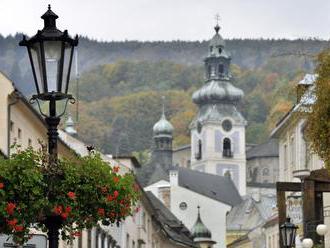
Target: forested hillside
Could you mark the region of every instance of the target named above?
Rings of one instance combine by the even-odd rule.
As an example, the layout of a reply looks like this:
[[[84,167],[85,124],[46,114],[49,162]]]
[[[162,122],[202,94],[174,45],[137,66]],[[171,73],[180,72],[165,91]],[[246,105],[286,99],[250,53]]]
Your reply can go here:
[[[105,152],[116,153],[129,153],[133,151],[142,151],[151,147],[152,135],[152,126],[160,116],[162,95],[166,95],[167,115],[175,128],[175,146],[189,143],[189,124],[196,112],[196,107],[191,100],[192,92],[203,84],[203,59],[207,51],[207,42],[185,42],[181,41],[165,42],[139,42],[135,41],[117,42],[98,42],[81,37],[79,47],[78,65],[80,73],[80,102],[79,106],[80,110],[78,128],[81,136],[87,143],[94,144]],[[247,141],[251,143],[259,143],[266,139],[275,122],[290,108],[295,99],[295,85],[306,72],[313,72],[313,56],[327,46],[327,41],[311,40],[242,40],[236,39],[227,41],[227,49],[231,52],[233,62],[232,71],[235,85],[244,90],[245,94],[244,100],[239,107],[248,122],[247,135]],[[28,95],[33,88],[30,67],[25,50],[17,46],[21,34],[14,37],[0,37],[0,70],[4,71],[15,83],[22,90]],[[72,92],[76,95],[76,88],[72,86]],[[74,114],[75,108],[70,110]]]

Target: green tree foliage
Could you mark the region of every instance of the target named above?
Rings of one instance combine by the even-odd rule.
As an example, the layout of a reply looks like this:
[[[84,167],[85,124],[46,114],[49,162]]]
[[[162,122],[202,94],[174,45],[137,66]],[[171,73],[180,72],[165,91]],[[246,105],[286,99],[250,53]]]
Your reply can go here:
[[[104,151],[114,154],[127,154],[135,151],[139,153],[152,147],[152,128],[161,116],[162,95],[166,96],[166,115],[174,126],[174,147],[190,143],[189,125],[197,112],[197,106],[192,103],[191,94],[203,84],[203,67],[194,65],[189,66],[166,62],[144,62],[120,61],[113,64],[99,66],[81,76],[81,119],[78,131],[86,142],[96,145]],[[260,69],[243,69],[236,65],[231,66],[234,79],[233,84],[244,90],[245,96],[242,103],[238,107],[248,121],[247,132],[247,143],[260,143],[267,139],[269,132],[274,126],[278,119],[282,116],[291,108],[295,93],[293,89],[301,73],[287,73],[283,75],[273,71],[271,62]]]
[[[317,69],[318,77],[315,84],[315,93],[317,101],[312,107],[312,112],[308,116],[308,136],[310,140],[313,149],[325,163],[328,169],[330,165],[330,96],[330,50],[326,50],[318,55],[318,64]]]

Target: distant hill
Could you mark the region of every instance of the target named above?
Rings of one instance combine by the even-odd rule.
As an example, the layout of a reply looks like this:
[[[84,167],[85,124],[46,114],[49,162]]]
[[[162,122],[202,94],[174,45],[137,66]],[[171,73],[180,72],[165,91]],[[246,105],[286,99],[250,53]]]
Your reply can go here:
[[[208,41],[198,42],[199,41],[144,42],[134,41],[112,42],[100,42],[83,37],[81,37],[79,47],[79,68],[80,72],[87,71],[98,65],[113,63],[119,60],[156,62],[163,61],[168,61],[184,65],[201,65],[207,50]],[[328,42],[314,39],[302,40],[261,40],[239,39],[232,40],[227,40],[227,49],[231,52],[233,63],[242,68],[255,69],[265,65],[271,58],[285,54],[294,54],[298,55],[309,54],[314,54],[326,47]],[[24,92],[29,93],[32,89],[27,82],[31,82],[32,78],[31,72],[25,48],[17,46],[22,37],[22,33],[14,36],[4,37],[0,35],[0,69],[13,79]],[[305,70],[310,70],[312,66],[312,58],[307,58],[303,66]]]
[[[208,42],[188,42],[184,41],[162,42],[140,42],[136,41],[114,42],[100,42],[81,37],[79,47],[80,95],[79,133],[86,142],[98,146],[102,151],[112,153],[130,153],[136,151],[143,155],[145,150],[150,148],[152,139],[152,126],[158,119],[160,115],[161,96],[166,95],[167,114],[175,128],[175,146],[189,143],[189,124],[196,112],[196,107],[191,100],[192,92],[203,84],[203,59],[207,51]],[[253,143],[260,143],[268,137],[269,132],[276,122],[292,105],[295,100],[295,86],[305,73],[313,71],[314,56],[328,45],[327,41],[313,40],[245,40],[236,39],[227,41],[227,49],[231,54],[233,63],[231,69],[234,79],[234,84],[245,91],[245,97],[239,108],[248,122],[247,133],[247,141]],[[17,46],[22,35],[18,34],[13,37],[0,37],[0,70],[5,72],[24,93],[30,94],[33,89],[31,71],[25,49]],[[71,90],[75,94],[75,84]],[[74,113],[75,109],[71,108],[70,112]]]

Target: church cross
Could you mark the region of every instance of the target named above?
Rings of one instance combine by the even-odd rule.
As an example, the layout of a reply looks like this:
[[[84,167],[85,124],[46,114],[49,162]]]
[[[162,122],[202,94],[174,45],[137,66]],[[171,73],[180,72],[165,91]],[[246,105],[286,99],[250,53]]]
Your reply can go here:
[[[221,16],[217,13],[215,16],[216,24],[219,25],[220,17]]]

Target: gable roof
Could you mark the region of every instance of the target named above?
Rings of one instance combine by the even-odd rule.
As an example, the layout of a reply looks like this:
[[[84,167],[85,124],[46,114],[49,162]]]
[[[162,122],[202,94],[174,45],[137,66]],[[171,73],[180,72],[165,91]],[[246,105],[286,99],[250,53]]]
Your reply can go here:
[[[144,194],[151,208],[154,219],[161,228],[166,237],[170,240],[181,244],[188,247],[197,247],[194,243],[190,232],[183,224],[152,192],[145,192]]]
[[[190,190],[210,198],[223,203],[233,206],[239,204],[242,200],[240,195],[232,180],[226,177],[210,174],[189,169],[181,167],[175,169],[178,170],[179,180],[179,186]]]
[[[247,160],[259,157],[278,157],[279,155],[279,151],[278,140],[276,139],[269,139],[268,141],[262,144],[260,144],[251,148],[246,152],[246,156]]]

